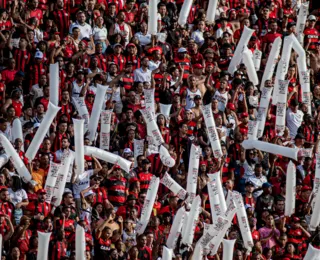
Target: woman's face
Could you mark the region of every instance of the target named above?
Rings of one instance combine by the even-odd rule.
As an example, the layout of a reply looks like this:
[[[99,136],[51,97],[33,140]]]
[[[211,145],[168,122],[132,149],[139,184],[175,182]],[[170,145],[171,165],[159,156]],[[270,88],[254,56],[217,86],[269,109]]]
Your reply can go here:
[[[100,204],[98,204],[96,208],[96,209],[100,215],[101,211],[102,213],[103,208],[104,207]]]
[[[289,254],[290,253],[294,253],[295,249],[293,245],[294,244],[288,244],[287,249]]]

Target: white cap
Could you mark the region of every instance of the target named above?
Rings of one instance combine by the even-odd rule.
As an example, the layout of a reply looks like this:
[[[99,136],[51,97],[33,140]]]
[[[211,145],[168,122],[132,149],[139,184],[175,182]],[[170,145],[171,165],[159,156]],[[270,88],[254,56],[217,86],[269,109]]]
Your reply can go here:
[[[39,59],[43,59],[43,53],[41,51],[37,50],[34,57]]]
[[[182,47],[178,49],[178,53],[182,53],[187,52],[187,49],[183,47]]]
[[[132,153],[132,150],[129,148],[125,148],[123,152],[124,153]]]
[[[315,22],[317,20],[316,16],[312,15],[309,15],[308,20],[310,21],[314,20]]]

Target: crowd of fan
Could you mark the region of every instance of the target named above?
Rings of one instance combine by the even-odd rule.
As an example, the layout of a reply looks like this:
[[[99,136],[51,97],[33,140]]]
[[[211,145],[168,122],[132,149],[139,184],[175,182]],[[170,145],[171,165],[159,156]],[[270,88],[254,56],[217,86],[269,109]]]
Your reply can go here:
[[[209,24],[206,19],[208,0],[194,0],[186,25],[181,26],[177,23],[183,0],[161,0],[158,5],[158,35],[148,34],[148,2],[132,0],[38,1],[3,0],[0,12],[0,107],[1,111],[0,130],[12,143],[32,175],[33,182],[23,183],[10,160],[0,170],[0,233],[3,237],[2,259],[19,260],[36,260],[38,245],[37,231],[52,232],[49,250],[49,260],[75,259],[75,227],[80,224],[85,230],[87,259],[119,259],[142,260],[161,259],[163,248],[177,210],[185,204],[160,184],[151,219],[144,234],[137,236],[135,230],[152,176],[162,177],[166,171],[185,189],[191,143],[202,147],[196,193],[201,195],[203,209],[195,231],[194,244],[202,234],[204,223],[211,223],[210,208],[207,186],[209,173],[221,171],[224,191],[236,190],[242,193],[254,242],[252,252],[246,254],[236,217],[227,235],[227,239],[236,239],[233,259],[268,260],[303,259],[309,243],[320,247],[319,231],[308,233],[311,210],[310,199],[315,181],[315,156],[320,127],[320,96],[319,73],[320,43],[318,38],[320,26],[319,10],[310,9],[304,33],[304,47],[307,52],[307,63],[311,71],[312,113],[308,115],[308,107],[303,104],[296,63],[296,54],[292,52],[287,78],[289,82],[285,133],[280,138],[275,129],[276,107],[270,104],[262,140],[289,147],[313,148],[312,157],[301,155],[295,163],[297,170],[295,216],[284,217],[287,158],[254,150],[244,150],[240,144],[248,136],[248,121],[256,118],[260,94],[259,86],[254,86],[248,79],[246,67],[241,63],[233,76],[228,73],[227,69],[245,25],[255,31],[248,44],[250,50],[260,49],[263,53],[261,67],[258,74],[261,79],[274,39],[296,33],[297,7],[291,0],[219,0],[215,24]],[[86,106],[91,115],[97,84],[108,85],[105,107],[113,110],[109,151],[138,164],[127,174],[117,165],[112,165],[91,156],[85,156],[85,172],[75,181],[66,184],[61,205],[55,208],[47,201],[44,186],[51,161],[59,163],[64,150],[74,150],[74,130],[72,118],[77,118],[78,114],[72,102],[72,97],[85,97]],[[134,139],[147,139],[146,126],[140,111],[145,105],[143,89],[155,88],[156,120],[166,145],[176,164],[170,169],[162,164],[158,154],[149,154],[146,140],[144,154],[134,158]],[[34,160],[28,161],[24,154],[41,123],[49,104],[49,64],[59,63],[59,111]],[[214,158],[201,110],[201,104],[211,104],[221,144],[224,158]],[[190,259],[194,246],[187,247],[178,241],[174,259]],[[22,121],[24,140],[12,140],[12,121],[18,117]],[[169,119],[160,113],[159,103],[172,105]],[[93,143],[85,136],[84,144],[99,147],[99,134]],[[222,247],[215,256],[208,255],[207,259],[222,259]],[[264,85],[271,88],[275,82],[269,79]]]

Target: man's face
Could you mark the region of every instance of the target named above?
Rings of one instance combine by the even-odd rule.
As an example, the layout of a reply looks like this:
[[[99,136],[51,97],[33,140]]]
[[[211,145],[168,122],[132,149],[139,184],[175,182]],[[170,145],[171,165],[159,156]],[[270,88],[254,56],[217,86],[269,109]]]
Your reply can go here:
[[[1,194],[1,200],[5,202],[6,202],[10,200],[10,195],[8,191],[3,191]]]
[[[280,212],[283,212],[285,207],[285,202],[283,201],[278,201],[276,204],[276,210]]]
[[[42,193],[38,195],[38,198],[39,202],[44,202],[46,199],[46,193]]]
[[[61,143],[63,149],[65,149],[69,147],[69,143],[67,139],[63,139],[62,141],[62,145]]]
[[[86,18],[86,17],[84,13],[80,13],[79,15],[78,13],[77,19],[78,17],[78,22],[81,24],[85,22]]]

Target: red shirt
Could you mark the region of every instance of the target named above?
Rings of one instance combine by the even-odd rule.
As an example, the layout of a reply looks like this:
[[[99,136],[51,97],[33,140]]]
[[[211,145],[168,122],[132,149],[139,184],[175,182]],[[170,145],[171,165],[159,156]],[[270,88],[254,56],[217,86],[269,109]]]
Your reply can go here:
[[[12,70],[6,69],[1,72],[2,78],[2,79],[5,83],[6,84],[7,84],[12,81],[14,80],[15,75],[17,72],[17,70]]]

